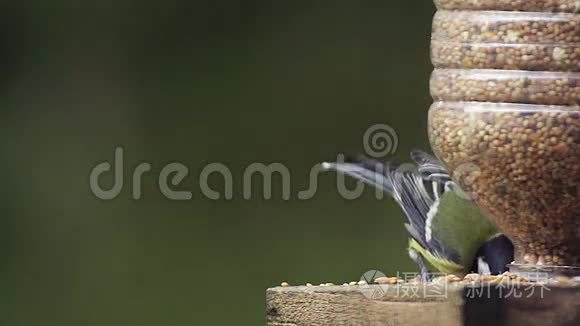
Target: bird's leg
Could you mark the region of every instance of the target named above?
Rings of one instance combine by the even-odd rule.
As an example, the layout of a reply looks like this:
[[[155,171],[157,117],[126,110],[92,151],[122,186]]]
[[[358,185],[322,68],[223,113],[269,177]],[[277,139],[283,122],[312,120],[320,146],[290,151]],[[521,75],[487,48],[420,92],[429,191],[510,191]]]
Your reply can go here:
[[[418,252],[411,248],[409,248],[409,254],[412,259],[416,262],[419,267],[420,271],[419,278],[420,281],[425,282],[429,281],[433,278],[423,258]]]

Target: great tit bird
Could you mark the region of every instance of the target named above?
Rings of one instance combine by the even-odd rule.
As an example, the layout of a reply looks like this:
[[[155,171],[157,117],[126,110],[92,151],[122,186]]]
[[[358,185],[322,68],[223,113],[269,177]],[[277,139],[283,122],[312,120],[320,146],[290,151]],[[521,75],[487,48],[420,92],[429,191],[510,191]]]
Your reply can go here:
[[[460,275],[476,272],[483,274],[500,274],[506,271],[506,265],[513,261],[514,247],[510,240],[499,232],[493,224],[482,213],[452,179],[449,173],[440,161],[433,156],[421,151],[415,151],[410,154],[415,163],[397,164],[391,162],[385,163],[364,159],[349,162],[323,163],[324,168],[348,175],[380,189],[394,198],[402,209],[408,220],[405,226],[410,236],[408,252],[411,258],[418,264],[422,276],[427,279],[431,274],[429,266],[433,272]]]

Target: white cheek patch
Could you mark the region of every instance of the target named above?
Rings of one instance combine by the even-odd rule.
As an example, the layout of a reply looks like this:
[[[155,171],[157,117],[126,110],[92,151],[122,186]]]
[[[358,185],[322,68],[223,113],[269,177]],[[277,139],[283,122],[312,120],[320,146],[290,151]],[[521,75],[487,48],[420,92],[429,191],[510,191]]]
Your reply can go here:
[[[478,257],[478,274],[483,275],[491,275],[491,273],[490,268],[488,263],[484,261],[482,257]]]
[[[440,200],[436,200],[432,206],[427,214],[427,217],[425,225],[425,237],[427,241],[431,241],[432,237],[432,223],[434,219],[437,214],[440,202]]]

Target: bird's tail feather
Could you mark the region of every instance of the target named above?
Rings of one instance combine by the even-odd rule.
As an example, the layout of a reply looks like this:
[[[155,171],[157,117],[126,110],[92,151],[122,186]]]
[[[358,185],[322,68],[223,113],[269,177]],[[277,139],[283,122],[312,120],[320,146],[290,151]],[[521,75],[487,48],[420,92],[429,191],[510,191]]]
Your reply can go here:
[[[356,163],[348,163],[334,162],[332,163],[326,162],[321,165],[326,170],[333,170],[350,176],[391,194],[393,193],[393,183],[389,173],[389,166],[382,163],[367,161]]]

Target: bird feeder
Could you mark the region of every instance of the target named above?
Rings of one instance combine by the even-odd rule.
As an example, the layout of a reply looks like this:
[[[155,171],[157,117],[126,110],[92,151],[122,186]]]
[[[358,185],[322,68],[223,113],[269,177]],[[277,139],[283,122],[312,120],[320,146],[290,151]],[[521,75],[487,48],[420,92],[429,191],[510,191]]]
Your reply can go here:
[[[448,167],[455,180],[495,224],[513,241],[516,248],[516,258],[511,271],[544,271],[559,274],[578,275],[580,268],[580,17],[576,0],[540,1],[536,0],[516,1],[477,1],[435,0],[440,10],[433,20],[432,61],[436,69],[431,78],[431,92],[435,101],[429,112],[429,137],[434,152]],[[482,10],[515,10],[513,11],[477,11]]]

